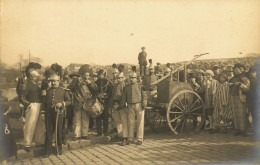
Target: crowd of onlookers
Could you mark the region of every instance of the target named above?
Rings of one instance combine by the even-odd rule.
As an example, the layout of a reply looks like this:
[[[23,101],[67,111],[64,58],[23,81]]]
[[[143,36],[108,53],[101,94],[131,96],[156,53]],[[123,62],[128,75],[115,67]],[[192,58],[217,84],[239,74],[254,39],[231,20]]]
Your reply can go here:
[[[37,63],[30,63],[18,81],[16,91],[17,92],[22,119],[24,123],[24,146],[26,151],[30,152],[33,136],[36,144],[37,145],[46,145],[46,157],[53,153],[51,148],[52,144],[53,134],[56,139],[57,154],[62,154],[62,144],[66,144],[66,134],[70,131],[74,132],[74,140],[87,139],[89,130],[96,124],[97,132],[97,136],[108,135],[108,121],[109,117],[113,117],[113,126],[119,137],[124,145],[133,143],[135,138],[137,144],[141,145],[143,140],[144,114],[144,110],[152,95],[157,94],[157,88],[151,84],[172,71],[179,67],[181,63],[172,64],[168,63],[164,67],[159,63],[155,66],[150,58],[149,65],[146,69],[146,64],[141,63],[139,58],[140,69],[140,73],[138,77],[137,66],[132,66],[132,70],[129,77],[124,75],[124,65],[118,65],[114,64],[111,66],[112,72],[111,79],[106,78],[108,77],[106,69],[95,70],[89,65],[82,65],[77,73],[65,73],[60,65],[54,63],[50,68],[45,70],[43,79],[39,72],[41,65]],[[210,133],[222,132],[227,133],[226,128],[231,127],[235,129],[234,135],[238,135],[247,136],[246,130],[252,126],[256,132],[258,126],[259,84],[259,66],[250,58],[239,59],[219,62],[211,61],[196,61],[186,66],[187,76],[185,80],[183,70],[180,71],[180,76],[179,81],[186,81],[191,84],[194,90],[198,93],[205,103],[206,121],[205,127],[209,127]],[[13,154],[17,149],[13,137],[7,137],[12,135],[9,123],[5,119],[9,108],[5,105],[6,100],[1,95],[1,137],[5,137],[5,141],[9,140],[6,145],[10,144],[6,153]],[[249,119],[251,115],[253,123],[250,126]],[[173,75],[171,80],[176,81],[176,77]],[[7,155],[0,154],[4,158],[9,156]],[[47,129],[44,131],[40,128]],[[89,113],[93,110],[93,114]],[[146,74],[147,69],[149,73]],[[97,115],[99,109],[100,113]]]
[[[213,66],[212,65],[212,69],[202,70],[201,69],[194,72],[188,74],[188,81],[193,85],[194,89],[204,100],[206,112],[206,116],[209,122],[210,132],[213,133],[219,132],[221,125],[228,126],[231,124],[235,129],[235,136],[239,135],[246,136],[246,130],[250,127],[249,120],[249,115],[251,114],[253,122],[253,126],[257,131],[257,110],[259,102],[258,96],[259,94],[258,84],[259,82],[259,74],[257,69],[260,66],[253,65],[248,68],[244,65],[240,63],[235,63],[237,64],[222,67],[217,65]],[[226,133],[226,130],[224,126],[223,133]]]
[[[259,68],[260,70],[259,62],[256,64],[252,58],[242,58],[240,59],[236,59],[217,61],[196,61],[186,66],[186,70],[187,80],[184,79],[184,70],[180,70],[179,75],[179,81],[186,81],[191,84],[193,88],[200,96],[204,100],[207,125],[210,133],[222,132],[227,134],[227,127],[233,127],[235,130],[234,136],[241,135],[246,137],[246,130],[252,126],[256,132],[259,124],[257,122],[258,115],[259,97],[260,93],[259,86]],[[182,63],[174,64],[167,63],[165,69],[159,62],[155,68],[155,74],[160,78],[179,67]],[[172,77],[173,82],[177,80],[176,72]],[[248,121],[252,117],[252,124]],[[255,60],[259,60],[256,57]]]

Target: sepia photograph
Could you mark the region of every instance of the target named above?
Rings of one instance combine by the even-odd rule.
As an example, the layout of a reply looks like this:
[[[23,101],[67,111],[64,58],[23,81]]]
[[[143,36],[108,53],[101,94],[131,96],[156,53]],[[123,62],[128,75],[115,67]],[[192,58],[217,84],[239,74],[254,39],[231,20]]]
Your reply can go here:
[[[193,164],[205,164],[250,165],[260,164],[260,14],[260,0],[254,0],[95,0],[0,0],[0,165],[68,165],[77,164],[95,165],[162,164],[166,165]]]

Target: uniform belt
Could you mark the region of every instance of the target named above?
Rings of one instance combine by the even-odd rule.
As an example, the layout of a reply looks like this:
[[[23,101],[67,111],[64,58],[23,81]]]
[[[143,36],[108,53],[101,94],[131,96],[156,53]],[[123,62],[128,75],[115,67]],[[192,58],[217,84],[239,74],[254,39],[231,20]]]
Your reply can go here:
[[[33,103],[42,103],[40,102],[30,102]]]

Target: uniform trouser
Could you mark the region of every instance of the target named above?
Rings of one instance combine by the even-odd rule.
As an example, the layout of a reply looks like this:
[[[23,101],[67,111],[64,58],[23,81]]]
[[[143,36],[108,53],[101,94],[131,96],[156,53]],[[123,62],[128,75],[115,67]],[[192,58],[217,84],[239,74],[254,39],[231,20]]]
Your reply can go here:
[[[68,121],[68,123],[67,128],[70,129],[72,128],[73,122],[74,113],[73,106],[71,105],[66,108],[67,112],[67,116],[66,117]]]
[[[86,136],[88,135],[89,123],[89,117],[85,110],[82,109],[82,107],[77,107],[79,108],[75,108],[74,116],[73,121],[75,137],[79,137]]]
[[[126,108],[125,108],[121,110],[119,110],[122,126],[122,134],[123,138],[128,138],[129,128],[128,116],[128,112]]]
[[[66,136],[68,132],[68,119],[65,117],[63,117],[62,128],[62,141],[65,142],[66,140]]]
[[[50,109],[52,110],[47,110],[45,115],[46,133],[46,151],[49,155],[51,153],[52,143],[53,134],[56,130],[56,120],[57,114],[54,109]],[[57,133],[57,141],[59,150],[63,149],[62,148],[62,141],[63,119],[63,114],[59,114],[58,118]],[[55,136],[56,138],[56,135]]]
[[[92,129],[94,125],[94,118],[90,117],[89,124],[89,128],[91,128]]]
[[[108,129],[108,115],[109,117],[108,113],[108,109],[106,105],[104,106],[104,110],[102,114],[96,118],[97,133],[100,135],[102,135],[102,120],[103,122],[103,133],[107,133]]]
[[[233,117],[235,129],[244,130],[246,129],[246,104],[242,102],[241,101],[239,96],[230,96],[230,101]]]
[[[112,112],[112,116],[115,126],[117,130],[119,138],[120,137],[122,137],[123,132],[122,131],[123,127],[122,129],[122,120],[120,115],[120,111],[119,113],[120,110],[117,110]]]
[[[137,133],[136,135],[137,139],[141,141],[143,140],[144,132],[144,115],[145,111],[143,109],[142,111],[141,103],[136,103],[138,104],[128,104],[128,113],[129,131],[128,138],[129,140],[133,140],[134,138],[135,126],[135,124],[137,129]],[[136,122],[135,120],[136,118]]]
[[[42,122],[40,118],[40,111],[41,103],[31,103],[27,108],[25,112],[25,121],[23,131],[24,129],[24,143],[25,147],[31,147],[31,145],[33,137],[34,135],[36,146],[38,142],[38,145],[42,143],[38,141],[43,141],[44,144],[44,132],[45,131],[37,128],[41,126],[40,122],[41,123]],[[41,137],[42,135],[43,137]],[[39,139],[41,140],[38,140]]]
[[[140,67],[140,74],[141,76],[146,75],[146,65],[140,64],[139,63]],[[144,70],[144,74],[142,74],[143,72]]]

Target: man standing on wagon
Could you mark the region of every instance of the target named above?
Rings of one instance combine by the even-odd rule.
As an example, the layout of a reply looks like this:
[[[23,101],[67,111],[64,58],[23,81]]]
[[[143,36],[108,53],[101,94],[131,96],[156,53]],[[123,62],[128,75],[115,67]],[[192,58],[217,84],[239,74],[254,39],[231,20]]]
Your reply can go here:
[[[144,90],[142,92],[141,85],[137,83],[137,77],[136,73],[131,73],[130,76],[130,84],[126,86],[123,92],[121,103],[121,106],[125,106],[127,102],[127,109],[129,126],[128,137],[129,143],[133,143],[134,138],[135,124],[137,124],[136,129],[137,127],[137,135],[136,135],[138,142],[137,144],[140,145],[142,144],[144,133],[144,110],[147,104],[147,98]],[[137,118],[137,121],[134,120]]]
[[[140,48],[143,50],[139,53],[138,57],[140,68],[140,76],[146,75],[146,71],[147,59],[146,61],[147,53],[145,51],[146,48],[144,47]]]

